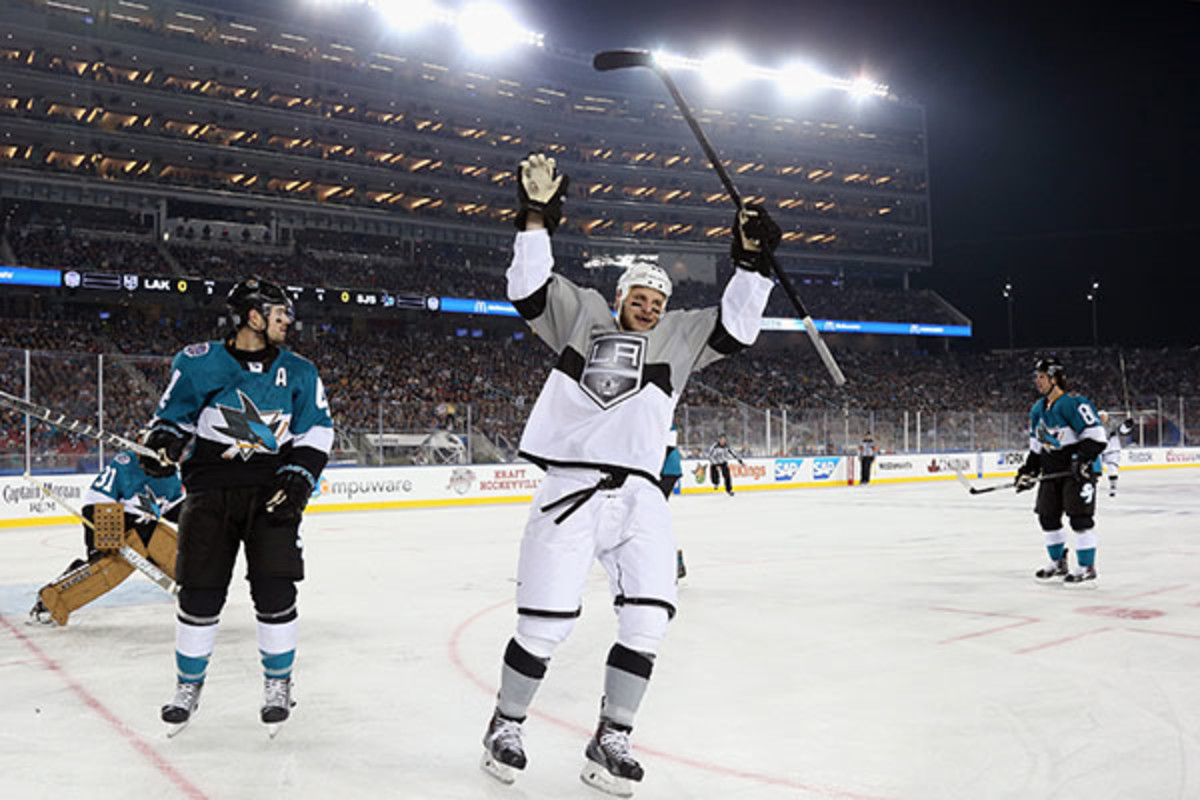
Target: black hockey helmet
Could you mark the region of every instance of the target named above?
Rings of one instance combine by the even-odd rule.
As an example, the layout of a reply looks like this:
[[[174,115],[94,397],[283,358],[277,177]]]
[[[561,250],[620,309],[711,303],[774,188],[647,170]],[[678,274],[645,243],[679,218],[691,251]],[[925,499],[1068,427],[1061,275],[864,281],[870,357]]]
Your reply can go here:
[[[1038,359],[1035,365],[1035,372],[1045,372],[1050,378],[1061,377],[1065,377],[1065,368],[1059,359],[1053,356],[1049,356]]]
[[[236,284],[230,291],[227,297],[227,305],[231,313],[234,328],[240,328],[248,322],[250,309],[257,309],[264,317],[268,317],[268,307],[273,306],[284,306],[291,319],[295,318],[294,306],[290,297],[282,287],[253,276]]]

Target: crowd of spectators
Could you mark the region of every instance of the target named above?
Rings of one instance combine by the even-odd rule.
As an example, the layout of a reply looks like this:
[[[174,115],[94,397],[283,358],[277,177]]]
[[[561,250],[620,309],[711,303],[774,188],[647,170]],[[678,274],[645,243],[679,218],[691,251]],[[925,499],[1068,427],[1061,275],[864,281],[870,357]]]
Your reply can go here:
[[[316,363],[326,384],[335,423],[347,443],[360,432],[449,430],[462,433],[469,427],[508,449],[518,440],[526,416],[555,357],[537,338],[490,330],[478,338],[410,326],[406,329],[318,324],[294,342],[295,349]],[[788,410],[798,420],[805,410],[830,414],[847,408],[858,414],[1009,413],[1019,422],[1033,398],[1031,383],[1032,351],[977,353],[883,352],[841,349],[836,353],[849,381],[843,390],[835,389],[810,348],[772,349],[769,340],[747,352],[716,363],[694,375],[679,403],[690,408],[725,407],[732,418],[744,408]],[[150,416],[168,373],[169,355],[190,342],[213,337],[210,323],[128,315],[119,319],[89,321],[6,319],[0,329],[0,385],[14,395],[24,392],[24,348],[32,351],[32,398],[81,419],[98,422],[98,353],[104,353],[104,420],[108,429],[132,435]],[[1125,351],[1127,383],[1136,402],[1147,394],[1182,397],[1199,413],[1200,382],[1193,367],[1200,356],[1195,349]],[[1084,349],[1062,354],[1073,388],[1088,395],[1099,406],[1122,409],[1125,389],[1116,352]],[[9,452],[24,446],[20,415],[0,411],[0,441]],[[37,426],[36,446],[70,453],[82,446],[77,438]]]

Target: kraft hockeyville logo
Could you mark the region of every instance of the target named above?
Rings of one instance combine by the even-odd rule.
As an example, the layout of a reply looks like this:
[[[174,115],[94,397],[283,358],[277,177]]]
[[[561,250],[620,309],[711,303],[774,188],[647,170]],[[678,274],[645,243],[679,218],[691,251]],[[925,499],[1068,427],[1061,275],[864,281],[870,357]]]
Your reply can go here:
[[[585,393],[604,409],[610,408],[635,394],[641,386],[646,341],[640,337],[623,334],[602,334],[593,339],[579,382]]]

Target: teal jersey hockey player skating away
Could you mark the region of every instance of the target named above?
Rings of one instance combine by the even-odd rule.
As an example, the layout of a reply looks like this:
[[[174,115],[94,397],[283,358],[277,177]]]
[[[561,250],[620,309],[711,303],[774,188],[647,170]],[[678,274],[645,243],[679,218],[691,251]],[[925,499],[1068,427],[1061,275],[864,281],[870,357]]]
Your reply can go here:
[[[174,358],[169,384],[161,399],[151,427],[166,426],[185,436],[195,436],[191,453],[182,460],[183,482],[191,490],[267,483],[282,465],[293,465],[306,471],[314,484],[326,462],[333,442],[333,427],[322,383],[312,362],[285,349],[276,348],[272,359],[248,361],[225,343],[216,341],[189,345]]]

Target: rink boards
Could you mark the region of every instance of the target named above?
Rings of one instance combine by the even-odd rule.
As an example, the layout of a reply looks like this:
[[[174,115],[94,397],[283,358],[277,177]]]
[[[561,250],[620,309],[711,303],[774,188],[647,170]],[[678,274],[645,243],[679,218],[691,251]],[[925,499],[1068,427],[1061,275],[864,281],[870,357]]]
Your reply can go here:
[[[541,470],[529,463],[518,464],[373,468],[333,467],[325,471],[309,506],[309,512],[336,512],[529,502],[541,482]],[[853,456],[804,456],[783,458],[753,458],[729,464],[735,490],[750,491],[845,487],[858,482],[861,463]],[[1026,455],[1023,450],[973,453],[882,455],[875,458],[870,479],[873,484],[908,483],[953,480],[957,469],[974,478],[1011,477]],[[66,524],[76,520],[43,495],[42,491],[21,476],[0,477],[0,528]],[[1121,470],[1200,468],[1200,448],[1131,448],[1122,452]],[[94,475],[51,475],[38,478],[71,506],[78,508]],[[707,460],[684,459],[679,491],[684,494],[714,492]]]

